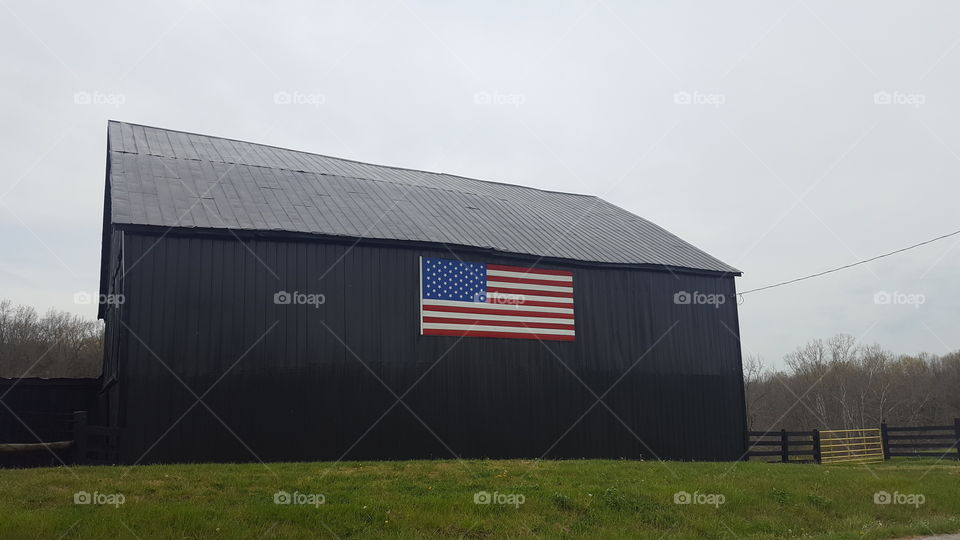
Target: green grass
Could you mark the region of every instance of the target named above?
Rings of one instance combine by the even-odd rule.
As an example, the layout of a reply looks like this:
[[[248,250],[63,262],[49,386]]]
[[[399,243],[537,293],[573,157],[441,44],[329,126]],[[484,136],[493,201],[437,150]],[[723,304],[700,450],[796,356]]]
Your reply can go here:
[[[960,531],[960,464],[955,461],[904,459],[870,466],[743,463],[703,463],[608,461],[434,461],[191,465],[0,470],[0,538],[232,538],[336,537],[599,538],[763,538],[786,537],[845,538],[889,538]],[[126,501],[118,506],[73,504],[75,492],[122,493]],[[326,503],[318,506],[273,503],[276,491],[324,494]],[[723,495],[723,505],[674,504],[674,494],[681,491]],[[875,505],[874,492],[924,495],[925,502],[918,507],[901,504]],[[481,491],[523,495],[522,505],[474,504],[474,494]]]

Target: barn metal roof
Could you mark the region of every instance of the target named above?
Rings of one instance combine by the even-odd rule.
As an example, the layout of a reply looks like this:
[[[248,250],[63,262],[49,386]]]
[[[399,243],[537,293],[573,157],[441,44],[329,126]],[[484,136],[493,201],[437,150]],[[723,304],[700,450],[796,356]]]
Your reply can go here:
[[[111,223],[171,227],[296,232],[348,237],[440,243],[542,257],[617,264],[653,265],[740,274],[738,270],[705,253],[653,223],[594,196],[546,191],[522,186],[471,179],[453,175],[382,166],[223,138],[112,121],[108,125],[110,216]]]

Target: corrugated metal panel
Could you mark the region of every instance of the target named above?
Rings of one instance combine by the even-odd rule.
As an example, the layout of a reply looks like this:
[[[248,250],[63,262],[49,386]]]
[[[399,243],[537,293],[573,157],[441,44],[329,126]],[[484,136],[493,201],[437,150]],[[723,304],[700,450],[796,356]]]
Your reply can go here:
[[[742,454],[744,424],[736,304],[731,301],[719,307],[674,304],[674,294],[681,290],[734,295],[734,279],[621,268],[549,265],[574,272],[577,341],[555,342],[420,336],[418,330],[418,256],[452,257],[447,251],[301,240],[244,239],[245,245],[228,235],[187,235],[175,231],[165,236],[125,232],[124,253],[130,264],[124,284],[123,318],[135,336],[126,337],[121,368],[125,416],[123,461],[134,462],[158,439],[162,439],[142,461],[256,460],[246,445],[262,460],[339,459],[359,440],[345,458],[451,458],[445,444],[462,457],[653,458],[727,460]],[[327,301],[320,307],[274,305],[272,296],[279,290],[323,293]],[[200,396],[223,375],[222,381],[203,399],[230,428],[223,427],[202,404],[194,407],[165,437],[160,437],[197,399],[177,381],[178,377]],[[422,378],[404,400],[429,430],[402,405],[395,405],[366,436],[362,436],[396,401],[378,381],[379,377],[399,396]],[[513,258],[488,257],[461,251],[464,260],[521,265]],[[623,377],[604,400],[629,429],[594,399]],[[276,322],[276,326],[255,347],[250,347]],[[560,436],[590,409],[566,436]]]
[[[616,264],[656,265],[738,274],[737,270],[698,249],[660,227],[596,197],[544,191],[521,186],[476,180],[450,175],[379,166],[262,145],[110,121],[109,130],[111,171],[112,223],[174,227],[197,227],[255,229],[439,243],[486,248],[508,253]],[[237,200],[257,203],[230,204],[223,193],[235,193]]]

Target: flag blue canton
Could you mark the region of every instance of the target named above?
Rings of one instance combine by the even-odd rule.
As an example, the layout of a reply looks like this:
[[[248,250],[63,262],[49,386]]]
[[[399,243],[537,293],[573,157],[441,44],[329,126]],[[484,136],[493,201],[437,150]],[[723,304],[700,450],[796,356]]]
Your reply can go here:
[[[486,302],[486,265],[482,263],[473,263],[454,260],[423,257],[422,262],[422,294],[424,299],[431,299],[476,302]]]

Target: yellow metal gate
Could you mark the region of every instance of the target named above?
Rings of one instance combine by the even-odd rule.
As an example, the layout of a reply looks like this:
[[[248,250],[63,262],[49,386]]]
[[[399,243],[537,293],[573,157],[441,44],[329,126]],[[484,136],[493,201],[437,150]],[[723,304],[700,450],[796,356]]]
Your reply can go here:
[[[821,457],[821,464],[852,462],[862,463],[877,462],[882,462],[884,458],[883,446],[880,429],[846,429],[844,430],[830,430],[820,431]]]

